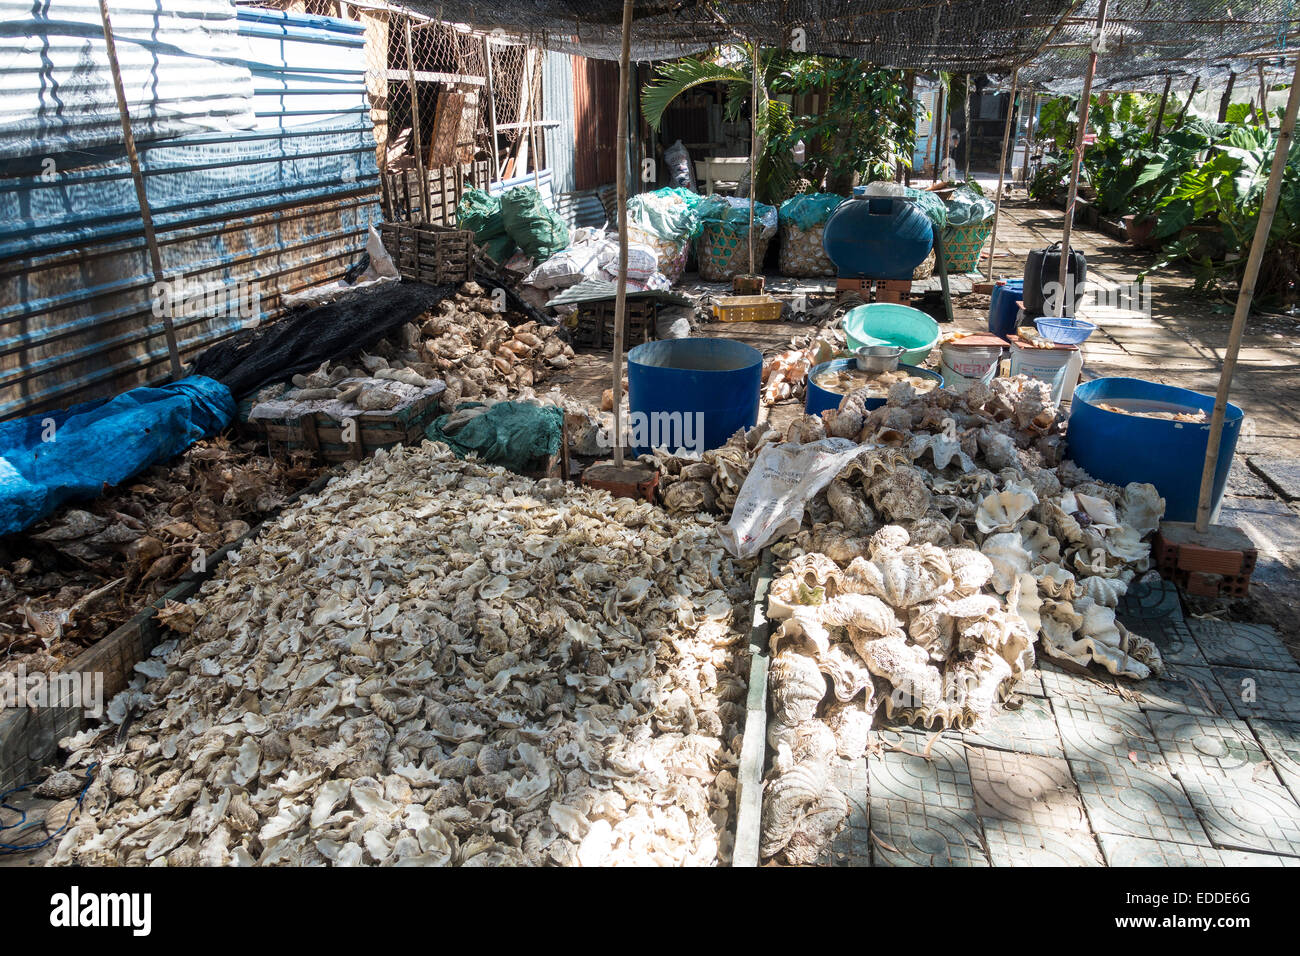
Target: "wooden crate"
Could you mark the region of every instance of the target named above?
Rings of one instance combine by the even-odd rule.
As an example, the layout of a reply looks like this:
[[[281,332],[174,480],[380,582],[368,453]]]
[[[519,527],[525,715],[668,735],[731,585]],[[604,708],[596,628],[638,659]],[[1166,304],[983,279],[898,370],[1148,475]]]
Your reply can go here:
[[[468,281],[473,278],[474,264],[474,251],[473,232],[434,225],[411,225],[399,223],[382,223],[379,227],[384,246],[394,261],[403,278],[435,285]]]
[[[719,297],[712,306],[716,320],[723,322],[758,321],[774,321],[780,319],[783,307],[781,302],[768,295],[744,295],[738,296]]]
[[[318,412],[295,419],[254,419],[246,423],[247,428],[266,440],[274,450],[277,445],[286,452],[302,449],[310,450],[327,462],[362,460],[381,448],[388,448],[398,444],[419,444],[424,438],[424,430],[440,412],[441,392],[418,399],[406,407],[390,413],[364,412],[354,417],[356,442],[343,441],[344,423]]]
[[[614,339],[614,323],[615,303],[613,299],[579,304],[575,314],[577,324],[573,328],[574,345],[579,347],[612,348]],[[626,349],[654,340],[659,303],[650,299],[628,299],[626,305],[624,345]]]

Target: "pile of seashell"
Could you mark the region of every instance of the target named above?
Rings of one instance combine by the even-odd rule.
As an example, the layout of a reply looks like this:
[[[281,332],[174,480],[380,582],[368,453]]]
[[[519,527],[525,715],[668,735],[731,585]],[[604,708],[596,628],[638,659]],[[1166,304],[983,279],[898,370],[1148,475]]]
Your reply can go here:
[[[781,275],[795,277],[832,276],[837,275],[837,268],[827,255],[823,246],[824,223],[808,230],[802,230],[792,222],[786,221],[780,225],[779,270]]]
[[[1165,505],[1152,485],[1131,484],[1123,489],[1093,480],[1070,461],[1061,462],[1056,410],[1043,383],[1021,377],[974,385],[962,396],[943,389],[917,395],[905,382],[893,387],[887,405],[867,413],[855,392],[822,419],[828,434],[862,442],[864,451],[808,506],[805,529],[782,548],[791,560],[769,591],[769,618],[780,622],[771,639],[769,742],[775,753],[765,792],[761,854],[791,863],[811,863],[848,813],[845,797],[828,780],[834,757],[862,758],[876,712],[882,703],[887,717],[933,728],[972,728],[989,718],[1033,661],[1036,640],[1046,654],[1080,664],[1099,663],[1112,673],[1139,679],[1162,670],[1160,654],[1151,641],[1130,633],[1116,620],[1114,608],[1134,577],[1150,568],[1150,545],[1142,539],[1157,527]],[[815,433],[819,421],[806,416],[806,428]]]
[[[536,482],[454,457],[445,446],[428,443],[375,455],[292,507],[230,559],[189,605],[169,607],[163,619],[180,634],[139,665],[136,686],[110,702],[110,724],[63,741],[71,753],[58,779],[73,783],[97,760],[96,776],[53,860],[59,864],[288,864],[311,865],[711,864],[727,861],[748,669],[747,626],[753,564],[726,555],[710,519],[675,520],[653,506],[551,481]]]
[[[459,293],[442,301],[435,311],[425,316],[419,326],[419,333],[423,338],[418,347],[420,355],[446,383],[447,389],[442,398],[442,407],[449,412],[459,401],[486,398],[504,399],[511,392],[542,383],[552,372],[570,366],[574,354],[570,345],[557,335],[558,328],[529,321],[513,327],[495,310],[493,301],[476,282],[463,284]]]

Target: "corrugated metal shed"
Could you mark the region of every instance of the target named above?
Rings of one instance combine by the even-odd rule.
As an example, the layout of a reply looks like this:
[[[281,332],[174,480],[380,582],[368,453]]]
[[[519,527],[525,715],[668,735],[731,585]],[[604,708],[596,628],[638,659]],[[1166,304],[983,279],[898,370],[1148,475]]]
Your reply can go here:
[[[545,118],[559,123],[545,129],[546,161],[555,178],[555,191],[560,194],[572,192],[576,189],[574,167],[574,130],[576,126],[574,106],[574,86],[572,57],[547,50],[543,62],[543,107]]]
[[[166,274],[260,300],[261,317],[278,311],[278,294],[336,278],[360,255],[368,226],[378,219],[377,170],[367,101],[361,25],[341,20],[243,8],[237,15],[239,49],[223,52],[223,64],[239,71],[225,95],[247,84],[252,90],[253,129],[197,133],[139,144]],[[119,154],[95,165],[60,171],[52,180],[30,176],[6,180],[0,198],[0,418],[61,405],[165,378],[167,357],[159,320],[153,313],[153,285],[129,169]],[[175,320],[184,358],[238,329],[248,320],[245,314],[215,314],[210,310]],[[228,0],[188,0],[189,7],[232,11]],[[0,137],[0,158],[18,154],[16,141]],[[52,0],[50,18],[57,21],[63,0]],[[209,86],[202,96],[221,98],[223,91]],[[10,63],[6,76],[19,76],[22,70]]]

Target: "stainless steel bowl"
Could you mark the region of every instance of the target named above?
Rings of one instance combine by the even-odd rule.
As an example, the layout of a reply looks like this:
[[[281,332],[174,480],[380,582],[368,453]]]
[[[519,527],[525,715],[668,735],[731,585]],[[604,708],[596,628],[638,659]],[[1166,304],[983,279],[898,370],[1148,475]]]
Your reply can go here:
[[[902,346],[882,345],[864,346],[853,352],[858,369],[867,372],[888,372],[896,370],[899,364],[899,359],[905,350]]]

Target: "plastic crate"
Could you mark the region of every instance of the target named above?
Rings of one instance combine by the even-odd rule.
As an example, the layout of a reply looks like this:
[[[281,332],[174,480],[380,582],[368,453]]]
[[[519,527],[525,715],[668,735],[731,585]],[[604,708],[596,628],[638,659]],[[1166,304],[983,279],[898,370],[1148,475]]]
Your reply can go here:
[[[715,318],[722,322],[759,321],[772,321],[780,319],[783,306],[781,302],[767,295],[737,296],[721,297],[716,300],[713,307]]]

